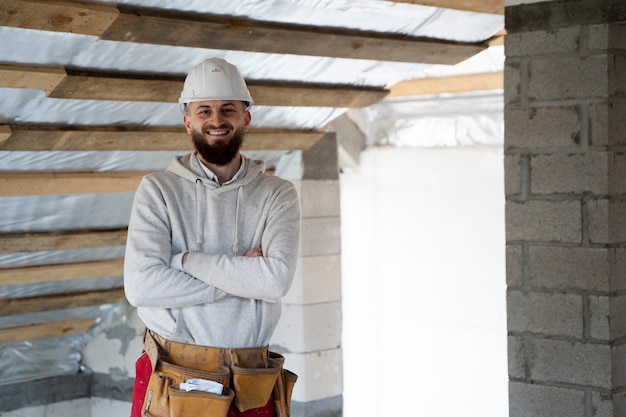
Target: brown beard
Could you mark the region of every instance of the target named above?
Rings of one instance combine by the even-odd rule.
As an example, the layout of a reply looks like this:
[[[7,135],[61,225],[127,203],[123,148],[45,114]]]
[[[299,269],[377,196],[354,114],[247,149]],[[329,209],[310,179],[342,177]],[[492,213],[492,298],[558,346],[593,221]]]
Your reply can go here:
[[[244,133],[242,129],[236,129],[233,136],[228,142],[220,142],[213,144],[207,143],[202,133],[198,132],[194,130],[191,135],[193,143],[197,152],[205,162],[219,166],[224,166],[231,162],[237,155],[242,145],[243,141]]]

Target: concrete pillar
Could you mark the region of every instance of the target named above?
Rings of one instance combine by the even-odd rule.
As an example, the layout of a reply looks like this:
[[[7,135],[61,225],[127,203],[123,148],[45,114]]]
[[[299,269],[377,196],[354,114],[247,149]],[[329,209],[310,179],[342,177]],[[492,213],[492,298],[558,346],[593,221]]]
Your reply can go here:
[[[624,153],[626,122],[626,27],[615,23],[626,20],[626,3],[622,0],[571,0],[513,6],[506,9],[505,122],[505,167],[509,356],[509,380],[510,417],[557,415],[561,416],[602,417],[626,415],[626,295],[626,157]]]
[[[337,142],[334,134],[329,133],[312,148],[302,153],[302,180],[291,179],[299,190],[302,212],[302,236],[298,269],[291,290],[283,300],[283,310],[280,323],[272,340],[272,348],[283,353],[286,358],[286,367],[299,375],[292,398],[292,417],[327,417],[340,416],[342,412],[342,389],[341,305],[340,222],[338,162]]]

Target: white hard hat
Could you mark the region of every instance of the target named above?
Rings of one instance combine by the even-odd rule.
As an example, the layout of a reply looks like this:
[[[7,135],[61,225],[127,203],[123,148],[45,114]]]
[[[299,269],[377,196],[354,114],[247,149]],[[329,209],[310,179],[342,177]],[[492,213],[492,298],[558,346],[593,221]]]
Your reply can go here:
[[[193,102],[209,100],[235,100],[245,102],[247,111],[253,104],[253,101],[244,79],[236,67],[223,59],[217,58],[210,58],[193,67],[185,79],[184,86],[179,99],[179,104],[183,106]]]

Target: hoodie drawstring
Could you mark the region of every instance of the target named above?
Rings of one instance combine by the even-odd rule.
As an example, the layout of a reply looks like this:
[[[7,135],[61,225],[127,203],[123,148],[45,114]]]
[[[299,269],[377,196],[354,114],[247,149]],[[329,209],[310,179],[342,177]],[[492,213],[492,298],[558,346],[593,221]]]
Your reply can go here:
[[[242,187],[240,185],[237,189],[236,205],[235,214],[235,233],[234,240],[232,246],[232,250],[233,254],[237,254],[239,249],[239,235],[238,231],[239,227],[239,220],[240,202],[240,198]]]
[[[203,189],[204,187],[200,178],[197,178],[195,182],[196,184],[196,221],[195,240],[197,248],[200,248],[203,223],[202,225],[202,219],[205,214],[202,208],[204,200]]]

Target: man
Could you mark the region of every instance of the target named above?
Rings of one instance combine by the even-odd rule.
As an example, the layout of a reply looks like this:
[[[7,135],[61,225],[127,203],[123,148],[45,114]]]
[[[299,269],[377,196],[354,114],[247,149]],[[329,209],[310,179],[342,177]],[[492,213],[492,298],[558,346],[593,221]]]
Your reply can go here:
[[[194,67],[187,76],[179,102],[184,114],[184,124],[196,150],[184,156],[175,157],[165,172],[151,173],[143,178],[136,193],[129,224],[125,261],[124,280],[127,299],[137,310],[147,329],[145,348],[150,360],[145,355],[138,361],[132,415],[161,415],[155,410],[154,401],[160,401],[159,407],[174,407],[172,392],[181,388],[176,385],[157,388],[154,381],[167,379],[169,385],[183,383],[190,375],[164,374],[164,368],[172,364],[212,373],[221,372],[225,367],[231,371],[243,365],[258,368],[275,366],[277,362],[268,357],[267,347],[280,317],[282,297],[287,293],[294,275],[297,259],[300,215],[298,197],[293,184],[277,177],[264,174],[264,163],[249,159],[240,153],[244,135],[250,128],[252,99],[243,78],[237,68],[224,60],[212,58]],[[243,405],[245,394],[236,388],[228,416],[239,415],[252,405],[258,405],[259,399]],[[254,415],[274,415],[272,398],[265,397]],[[225,396],[237,381],[237,375],[226,375],[222,381]],[[245,364],[250,353],[263,355],[254,365]],[[170,398],[155,399],[156,391],[170,389]],[[148,383],[140,373],[153,374]],[[190,401],[181,405],[189,413]],[[207,352],[216,352],[214,356],[206,357]]]

